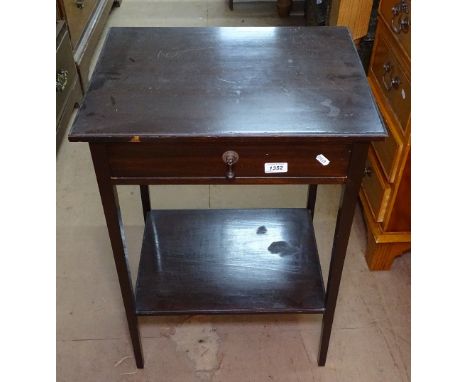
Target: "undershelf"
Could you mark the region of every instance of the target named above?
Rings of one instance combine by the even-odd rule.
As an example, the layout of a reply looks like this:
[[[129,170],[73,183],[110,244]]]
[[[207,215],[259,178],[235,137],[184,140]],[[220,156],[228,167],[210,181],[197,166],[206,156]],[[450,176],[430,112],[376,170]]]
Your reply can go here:
[[[136,314],[141,315],[259,313],[324,313],[324,287],[310,212],[306,209],[271,209],[213,210],[153,210],[147,215],[136,288]]]

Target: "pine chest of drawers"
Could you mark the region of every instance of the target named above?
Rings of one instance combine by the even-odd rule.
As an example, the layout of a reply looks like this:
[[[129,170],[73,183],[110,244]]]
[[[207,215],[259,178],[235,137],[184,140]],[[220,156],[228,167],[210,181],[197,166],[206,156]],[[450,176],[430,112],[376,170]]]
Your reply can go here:
[[[383,120],[390,135],[383,141],[373,142],[370,148],[369,157],[360,195],[368,230],[368,243],[366,258],[369,268],[373,270],[382,270],[390,268],[395,257],[410,250],[410,233],[411,229],[410,208],[410,142],[411,130],[410,125],[411,105],[410,36],[411,32],[410,19],[411,0],[382,0],[379,7],[377,31],[368,76],[369,82]]]

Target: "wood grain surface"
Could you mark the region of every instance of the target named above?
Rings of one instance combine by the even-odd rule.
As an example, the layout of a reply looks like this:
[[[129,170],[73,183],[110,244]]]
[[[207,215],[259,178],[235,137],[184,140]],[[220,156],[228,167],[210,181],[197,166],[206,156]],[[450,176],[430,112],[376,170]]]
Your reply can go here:
[[[324,289],[310,212],[306,209],[253,209],[247,210],[167,210],[151,211],[147,219],[136,289],[137,314],[144,315],[173,314],[257,313],[282,313],[289,312],[324,313]]]
[[[302,137],[347,137],[351,139],[368,140],[384,137],[386,133],[379,119],[361,63],[347,29],[338,27],[287,27],[223,28],[111,28],[91,81],[90,87],[69,137],[70,141],[126,141],[135,140],[144,141],[167,137],[297,136]]]

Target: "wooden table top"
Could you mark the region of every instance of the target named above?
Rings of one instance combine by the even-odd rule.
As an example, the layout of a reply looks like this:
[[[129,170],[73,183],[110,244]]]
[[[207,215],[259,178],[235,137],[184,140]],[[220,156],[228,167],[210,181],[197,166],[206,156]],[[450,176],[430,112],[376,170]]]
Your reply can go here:
[[[387,135],[378,115],[361,63],[347,28],[335,27],[215,27],[204,28],[111,28],[94,72],[89,88],[69,136],[69,141],[104,142],[129,141],[150,141],[162,138],[170,138],[291,137],[334,137],[364,140],[380,139]]]

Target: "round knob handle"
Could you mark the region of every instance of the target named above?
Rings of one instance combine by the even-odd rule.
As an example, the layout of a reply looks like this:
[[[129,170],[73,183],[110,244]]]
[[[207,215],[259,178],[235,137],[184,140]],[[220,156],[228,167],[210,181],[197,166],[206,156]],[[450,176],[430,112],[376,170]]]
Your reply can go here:
[[[82,9],[83,9],[85,4],[85,0],[75,0],[75,4],[77,8]]]
[[[370,167],[366,167],[364,171],[364,175],[370,177],[372,174],[372,168]]]
[[[235,175],[233,167],[235,163],[239,160],[239,156],[237,152],[230,150],[223,153],[222,158],[223,161],[228,167],[225,175],[227,179],[234,179]]]

